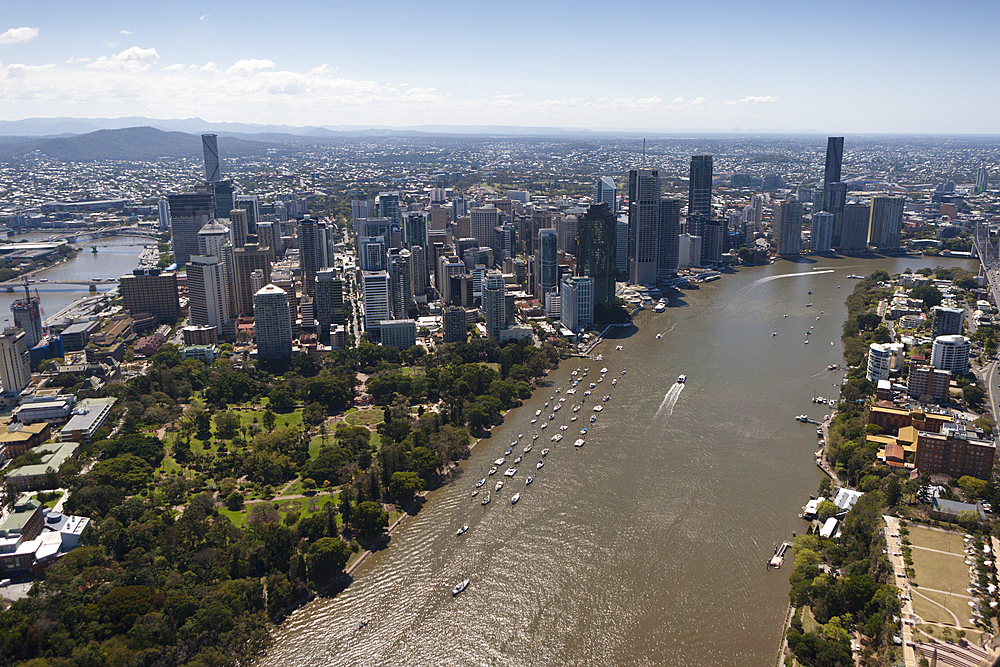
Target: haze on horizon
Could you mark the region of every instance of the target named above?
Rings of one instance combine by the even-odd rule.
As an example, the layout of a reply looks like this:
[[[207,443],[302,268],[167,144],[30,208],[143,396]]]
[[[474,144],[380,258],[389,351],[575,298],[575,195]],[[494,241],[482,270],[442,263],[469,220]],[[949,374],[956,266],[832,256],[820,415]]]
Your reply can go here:
[[[927,2],[873,3],[850,0],[837,4],[713,0],[681,6],[644,0],[623,7],[605,2],[566,3],[513,1],[500,10],[446,0],[430,0],[417,6],[370,3],[154,2],[142,0],[125,6],[100,3],[66,4],[58,9],[24,2],[6,7],[0,29],[0,120],[63,117],[201,118],[211,122],[341,126],[493,125],[663,132],[808,132],[825,133],[998,134],[1000,47],[992,32],[1000,17],[1000,5],[991,0],[972,0],[956,13]]]

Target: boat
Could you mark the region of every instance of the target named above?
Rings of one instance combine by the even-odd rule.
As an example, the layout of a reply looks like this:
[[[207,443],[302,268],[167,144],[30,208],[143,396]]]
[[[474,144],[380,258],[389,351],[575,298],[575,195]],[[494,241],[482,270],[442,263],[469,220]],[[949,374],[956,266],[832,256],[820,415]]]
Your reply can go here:
[[[807,345],[809,342],[808,340],[805,340],[804,343],[805,344]]]
[[[806,307],[811,307],[813,305],[811,302],[806,304]]]
[[[489,492],[486,492],[486,493],[481,503],[484,507],[486,505],[490,502],[491,498]]]
[[[515,493],[511,498],[511,505],[515,504],[519,501],[520,497],[520,493]]]
[[[539,469],[544,466],[544,460],[540,460],[536,465],[536,469]]]
[[[612,386],[616,386],[617,384],[617,378],[613,378],[612,382]]]
[[[513,463],[516,464],[521,462],[522,461],[522,457],[523,456],[519,455],[514,459]]]
[[[602,399],[603,402],[608,402],[610,399],[610,395],[605,395]]]
[[[592,423],[596,422],[596,415],[592,415],[590,419],[591,424]]]
[[[662,334],[661,333],[657,333],[655,337],[656,339],[660,339],[662,338]]]
[[[626,370],[624,369],[623,369],[621,374],[624,375],[626,374]]]
[[[602,375],[608,373],[608,369],[607,367],[603,367],[600,371]]]
[[[96,247],[92,247],[92,253],[94,254],[98,253],[98,249]]]
[[[509,477],[513,477],[516,473],[517,472],[516,468],[510,467],[504,472],[504,476]]]
[[[539,408],[537,411],[536,409],[535,416],[537,417],[541,415],[541,411]]]
[[[456,536],[462,535],[463,534],[469,529],[469,525],[462,525],[456,532]]]
[[[486,478],[482,478],[475,484],[476,488],[480,488],[481,487],[485,484],[486,480]]]
[[[524,433],[519,433],[518,436],[519,441],[524,435]],[[512,443],[512,446],[515,446],[515,443]]]
[[[358,623],[357,629],[360,630],[362,629],[368,624],[369,620],[368,618],[361,619]],[[94,252],[97,252],[95,248]]]
[[[492,466],[494,467],[491,467],[488,473],[489,477],[490,476],[494,475],[497,471],[499,469],[495,466]]]
[[[810,330],[808,330],[804,333],[807,335],[811,335],[812,331]]]
[[[550,421],[554,420],[555,416],[553,412],[551,415],[550,413],[549,419]]]
[[[808,422],[808,415],[804,414],[795,417],[796,420],[802,422]]]
[[[541,452],[541,454],[544,458],[549,453],[549,449],[548,448],[544,448]]]
[[[494,491],[500,491],[503,487],[504,483],[503,480],[498,480],[496,483]]]
[[[494,465],[499,466],[503,465],[505,462],[505,457],[501,457],[494,461]]]
[[[812,295],[813,293],[810,289],[808,292],[808,295]]]
[[[595,405],[593,409],[594,412],[600,412],[603,410],[603,406],[599,405]]]
[[[534,419],[531,419],[530,423],[533,424],[537,423],[537,418],[532,418]]]
[[[577,412],[580,410],[581,406],[578,404],[574,406],[573,411],[573,412]]]
[[[477,488],[473,490],[471,494],[471,497],[474,497],[478,495],[479,491],[479,489]]]
[[[582,438],[578,438],[574,443],[575,448],[576,447],[580,447],[584,446],[585,442],[586,441]]]
[[[578,416],[574,415],[571,419],[570,421],[572,422],[577,420],[578,418]]]
[[[584,396],[586,397],[591,395],[591,391],[590,390],[586,390],[588,391],[585,391]]]
[[[563,439],[563,435],[562,433],[558,433],[550,439],[554,442],[558,442],[562,440]],[[544,450],[542,451],[546,451],[548,450]]]
[[[539,437],[538,433],[534,433],[532,437],[533,440],[537,440],[538,436]]]
[[[527,476],[525,482],[525,486],[530,485],[533,481],[533,477],[531,476]]]
[[[592,382],[591,384],[590,382],[589,388],[592,389],[596,388],[596,384]]]
[[[864,278],[863,276],[855,274],[851,274],[846,277],[849,279],[854,279],[863,280]]]
[[[777,336],[777,332],[773,332],[771,335],[773,336],[771,337],[775,337]]]
[[[586,435],[588,429],[589,428],[585,427],[581,429],[580,434],[582,435]]]
[[[573,388],[569,390],[568,389],[567,394],[572,395],[576,394],[577,392],[578,391],[574,388]]]
[[[523,452],[526,453],[530,452],[532,448],[533,444],[529,443],[523,448]]]
[[[787,313],[782,317],[787,318],[788,316],[788,314]]]
[[[568,430],[569,426],[564,424],[560,426],[560,430],[563,431],[564,431]]]
[[[470,583],[470,579],[465,579],[452,588],[452,595],[456,596],[464,591]]]
[[[505,451],[505,456],[509,456],[512,452],[512,450],[513,449],[509,448]],[[515,442],[514,444],[516,444]]]
[[[620,351],[623,350],[623,346],[622,345],[618,345],[617,347],[616,345],[616,351]]]
[[[543,429],[547,427],[547,423],[545,422],[543,422],[541,426],[542,430]]]

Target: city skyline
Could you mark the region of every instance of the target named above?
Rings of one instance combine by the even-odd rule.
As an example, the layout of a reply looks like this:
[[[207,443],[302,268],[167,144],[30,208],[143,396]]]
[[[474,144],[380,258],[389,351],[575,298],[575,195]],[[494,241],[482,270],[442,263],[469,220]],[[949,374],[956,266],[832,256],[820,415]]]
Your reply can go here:
[[[203,5],[184,1],[161,7],[141,3],[124,9],[82,6],[44,13],[29,5],[10,7],[0,28],[0,120],[70,116],[85,118],[139,116],[154,118],[200,117],[208,123],[236,122],[269,124],[382,127],[457,125],[494,125],[619,131],[993,134],[998,131],[990,110],[1000,99],[989,64],[1000,54],[988,31],[1000,8],[984,1],[973,2],[961,16],[936,13],[918,3],[900,8],[847,2],[832,11],[782,2],[759,6],[714,0],[696,8],[642,4],[627,11],[611,12],[596,3],[569,8],[556,3],[513,3],[503,24],[474,7],[438,2],[386,11],[369,7],[309,4],[292,11],[276,6]],[[633,35],[636,14],[648,35],[669,35],[670,39],[653,39],[642,69],[622,67],[627,54],[594,57],[586,35],[599,15],[601,35]],[[951,87],[947,104],[928,103],[922,83],[955,78],[958,62],[963,76],[988,85]],[[717,17],[710,51],[697,31],[676,30],[676,26],[701,24],[707,16]],[[948,59],[925,46],[928,33],[960,36],[949,43]],[[483,35],[495,34],[497,49],[474,48]],[[803,37],[801,50],[787,39],[772,39],[774,33]]]

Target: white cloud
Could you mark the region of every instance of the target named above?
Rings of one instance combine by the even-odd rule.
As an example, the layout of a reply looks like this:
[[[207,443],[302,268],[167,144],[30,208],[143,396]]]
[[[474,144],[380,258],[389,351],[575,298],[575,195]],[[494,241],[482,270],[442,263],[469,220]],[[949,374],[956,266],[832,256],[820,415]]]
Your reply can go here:
[[[154,48],[144,49],[134,46],[112,56],[102,56],[87,66],[90,68],[112,70],[145,71],[153,63],[160,59]]]
[[[310,76],[318,77],[327,75],[330,71],[329,64],[324,64],[313,68],[309,73]]]
[[[204,21],[210,17],[210,14],[205,14],[198,17],[199,22],[200,21]]]
[[[226,70],[229,73],[248,73],[258,71],[274,69],[275,63],[267,59],[243,59],[238,61]]]
[[[737,101],[731,100],[726,100],[724,104],[728,106],[738,104],[754,104],[761,103],[778,102],[779,98],[771,96],[748,96]]]
[[[122,29],[119,34],[122,34],[128,36],[134,34],[134,31],[130,31],[126,29]]]
[[[30,27],[18,27],[9,29],[0,34],[0,44],[11,44],[29,41],[39,36],[39,29]]]
[[[29,65],[14,63],[4,67],[0,64],[0,79],[21,79],[33,74],[53,69],[56,65],[52,64],[40,65]]]
[[[639,98],[632,97],[626,98],[618,98],[611,101],[611,105],[613,106],[631,109],[643,109],[657,106],[663,102],[662,98],[655,97]],[[683,103],[683,98],[676,98],[673,103]]]
[[[209,62],[199,68],[199,71],[205,72],[218,73],[223,72],[216,62]]]
[[[187,67],[184,64],[176,63],[162,68],[165,71],[176,71],[183,70]]]
[[[71,57],[65,61],[66,64],[85,63],[91,60],[89,57]]]

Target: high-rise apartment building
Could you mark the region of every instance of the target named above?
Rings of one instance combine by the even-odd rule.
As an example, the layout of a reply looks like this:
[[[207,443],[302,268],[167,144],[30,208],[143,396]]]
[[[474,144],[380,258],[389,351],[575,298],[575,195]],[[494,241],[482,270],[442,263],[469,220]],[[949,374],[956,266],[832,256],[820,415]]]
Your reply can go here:
[[[587,212],[580,219],[577,263],[576,267],[577,275],[589,277],[592,282],[594,307],[610,308],[615,302],[617,219],[610,205],[606,203],[597,203],[590,206]]]
[[[890,249],[899,248],[900,244],[905,198],[901,196],[876,195],[872,199],[871,213],[868,237],[868,244],[877,248],[883,248]]]
[[[493,247],[494,243],[494,229],[500,222],[500,211],[494,205],[490,204],[485,206],[475,208],[471,214],[470,230],[472,237],[476,238],[481,246]]]
[[[444,340],[445,343],[458,342],[465,342],[467,338],[467,329],[466,312],[464,308],[450,306],[446,306],[443,310],[442,317],[442,324]]]
[[[910,366],[907,378],[907,394],[914,399],[938,403],[946,403],[949,399],[949,387],[951,379],[951,372],[936,369],[931,366],[913,364]]]
[[[640,169],[629,171],[629,256],[630,262],[629,281],[634,284],[652,284],[656,282],[658,274],[661,184],[658,170]]]
[[[319,324],[319,338],[325,343],[329,343],[331,328],[346,324],[346,312],[343,291],[343,279],[338,277],[336,268],[326,268],[320,270],[317,274],[315,301],[316,318]]]
[[[217,142],[217,135],[213,134],[202,134],[202,141],[205,166],[206,182],[212,184],[221,180],[221,167]]]
[[[593,283],[589,277],[573,276],[565,276],[561,282],[560,297],[561,306],[560,319],[564,326],[575,332],[580,332],[593,324],[594,306]]]
[[[313,295],[315,291],[316,274],[322,264],[321,255],[321,249],[320,232],[317,220],[312,218],[308,214],[299,223],[299,257],[303,294]]]
[[[408,349],[416,344],[416,321],[411,319],[397,319],[395,320],[385,320],[380,323],[380,335],[382,345],[388,347],[394,347],[400,350],[404,350]]]
[[[251,274],[258,269],[262,270],[265,285],[271,282],[271,263],[273,259],[273,254],[270,248],[262,247],[256,243],[247,243],[241,248],[237,248],[232,251],[233,265],[234,292],[236,309],[235,316],[247,316],[253,314],[255,292],[251,280]]]
[[[41,318],[41,311],[40,296],[32,296],[25,284],[25,296],[12,302],[11,309],[15,325],[24,331],[26,336],[26,344],[29,349],[35,347],[41,340],[44,334]]]
[[[498,339],[502,330],[507,327],[507,316],[505,284],[502,274],[497,271],[488,271],[485,275],[482,285],[482,302],[481,310],[486,321],[485,325],[488,335],[492,339]]]
[[[378,335],[380,328],[380,322],[391,319],[391,295],[389,275],[387,271],[362,271],[362,280],[361,285],[363,294],[365,331]]]
[[[629,227],[627,219],[618,218],[616,224],[616,251],[615,266],[618,274],[627,274],[629,266]]]
[[[830,184],[841,181],[843,155],[844,137],[829,137],[827,147],[823,182],[824,186],[824,190],[827,190]],[[823,209],[831,212],[829,209]]]
[[[774,234],[777,241],[777,252],[779,256],[788,257],[795,257],[801,254],[802,245],[801,234],[802,213],[803,205],[799,202],[783,201],[776,204],[774,208]]]
[[[815,252],[824,253],[830,252],[832,245],[832,235],[834,215],[828,212],[818,211],[812,214],[811,243],[811,247]]]
[[[545,294],[558,289],[558,235],[555,229],[548,228],[539,230],[538,237],[538,245],[535,257],[535,262],[537,274],[536,283],[536,297],[543,300]]]
[[[176,273],[165,273],[157,269],[135,269],[132,274],[121,277],[119,281],[119,291],[122,296],[124,309],[135,315],[141,313],[151,313],[161,322],[170,322],[176,320],[181,314]]]
[[[192,325],[215,327],[218,333],[232,320],[229,314],[229,305],[225,267],[216,256],[193,256],[186,268],[189,299],[189,318]]]
[[[192,255],[199,255],[198,244],[198,233],[208,222],[212,218],[214,209],[214,196],[211,192],[200,191],[200,192],[172,195],[168,197],[171,225],[171,240],[175,261],[179,266],[187,263]]]
[[[665,198],[660,200],[658,241],[659,245],[657,260],[657,279],[666,280],[676,275],[679,261],[679,240],[682,203],[680,199],[672,198]],[[613,295],[610,302],[614,302]]]
[[[714,219],[705,219],[702,228],[702,243],[701,266],[713,266],[717,265],[721,262],[722,256],[726,243],[726,236],[725,225],[722,220]]]
[[[846,204],[847,190],[847,184],[842,182],[834,182],[826,186],[824,190],[824,203],[823,210],[830,213],[834,216],[831,231],[831,247],[840,247],[843,241],[844,227],[844,208]],[[814,212],[817,207],[813,206]]]
[[[6,327],[0,335],[0,381],[3,394],[15,394],[27,387],[31,380],[30,360],[25,332],[17,327]]]
[[[857,203],[845,204],[843,211],[843,230],[840,244],[834,247],[844,252],[863,252],[867,247],[868,232],[870,217],[870,205]]]
[[[933,337],[962,334],[963,333],[964,309],[958,308],[952,308],[941,306],[936,306],[932,309],[933,323]]]
[[[267,284],[254,295],[254,336],[258,358],[270,360],[290,357],[292,352],[291,317],[287,292],[273,284]]]
[[[608,205],[610,212],[617,213],[617,190],[613,178],[604,176],[598,178],[594,188],[593,199],[594,204],[604,203]]]
[[[690,165],[689,180],[688,217],[700,215],[711,218],[712,214],[711,202],[712,196],[713,166],[713,158],[709,154],[699,156],[692,156]]]
[[[217,219],[212,219],[198,232],[198,255],[205,256],[213,256],[221,258],[222,254],[222,248],[226,243],[230,241],[230,229],[225,225],[223,220]]]
[[[969,339],[960,335],[946,335],[935,337],[932,347],[932,364],[936,369],[949,371],[954,375],[964,374],[968,372],[970,351],[971,347]]]
[[[946,475],[954,479],[969,476],[984,480],[990,480],[996,454],[996,442],[991,438],[987,439],[981,438],[974,431],[970,431],[962,424],[943,424],[940,433],[928,431],[918,431],[914,464],[920,472],[933,475]]]
[[[235,199],[234,208],[241,208],[247,212],[247,217],[246,221],[247,225],[247,234],[256,234],[256,225],[260,218],[259,202],[256,195],[237,195]]]
[[[390,280],[391,314],[394,319],[404,319],[408,317],[409,308],[413,302],[412,283],[410,271],[411,254],[407,249],[389,249],[389,255],[387,259],[387,264]]]
[[[246,244],[248,233],[248,214],[246,209],[242,208],[235,208],[230,211],[229,218],[230,223],[229,226],[232,244],[233,248],[241,248]]]

